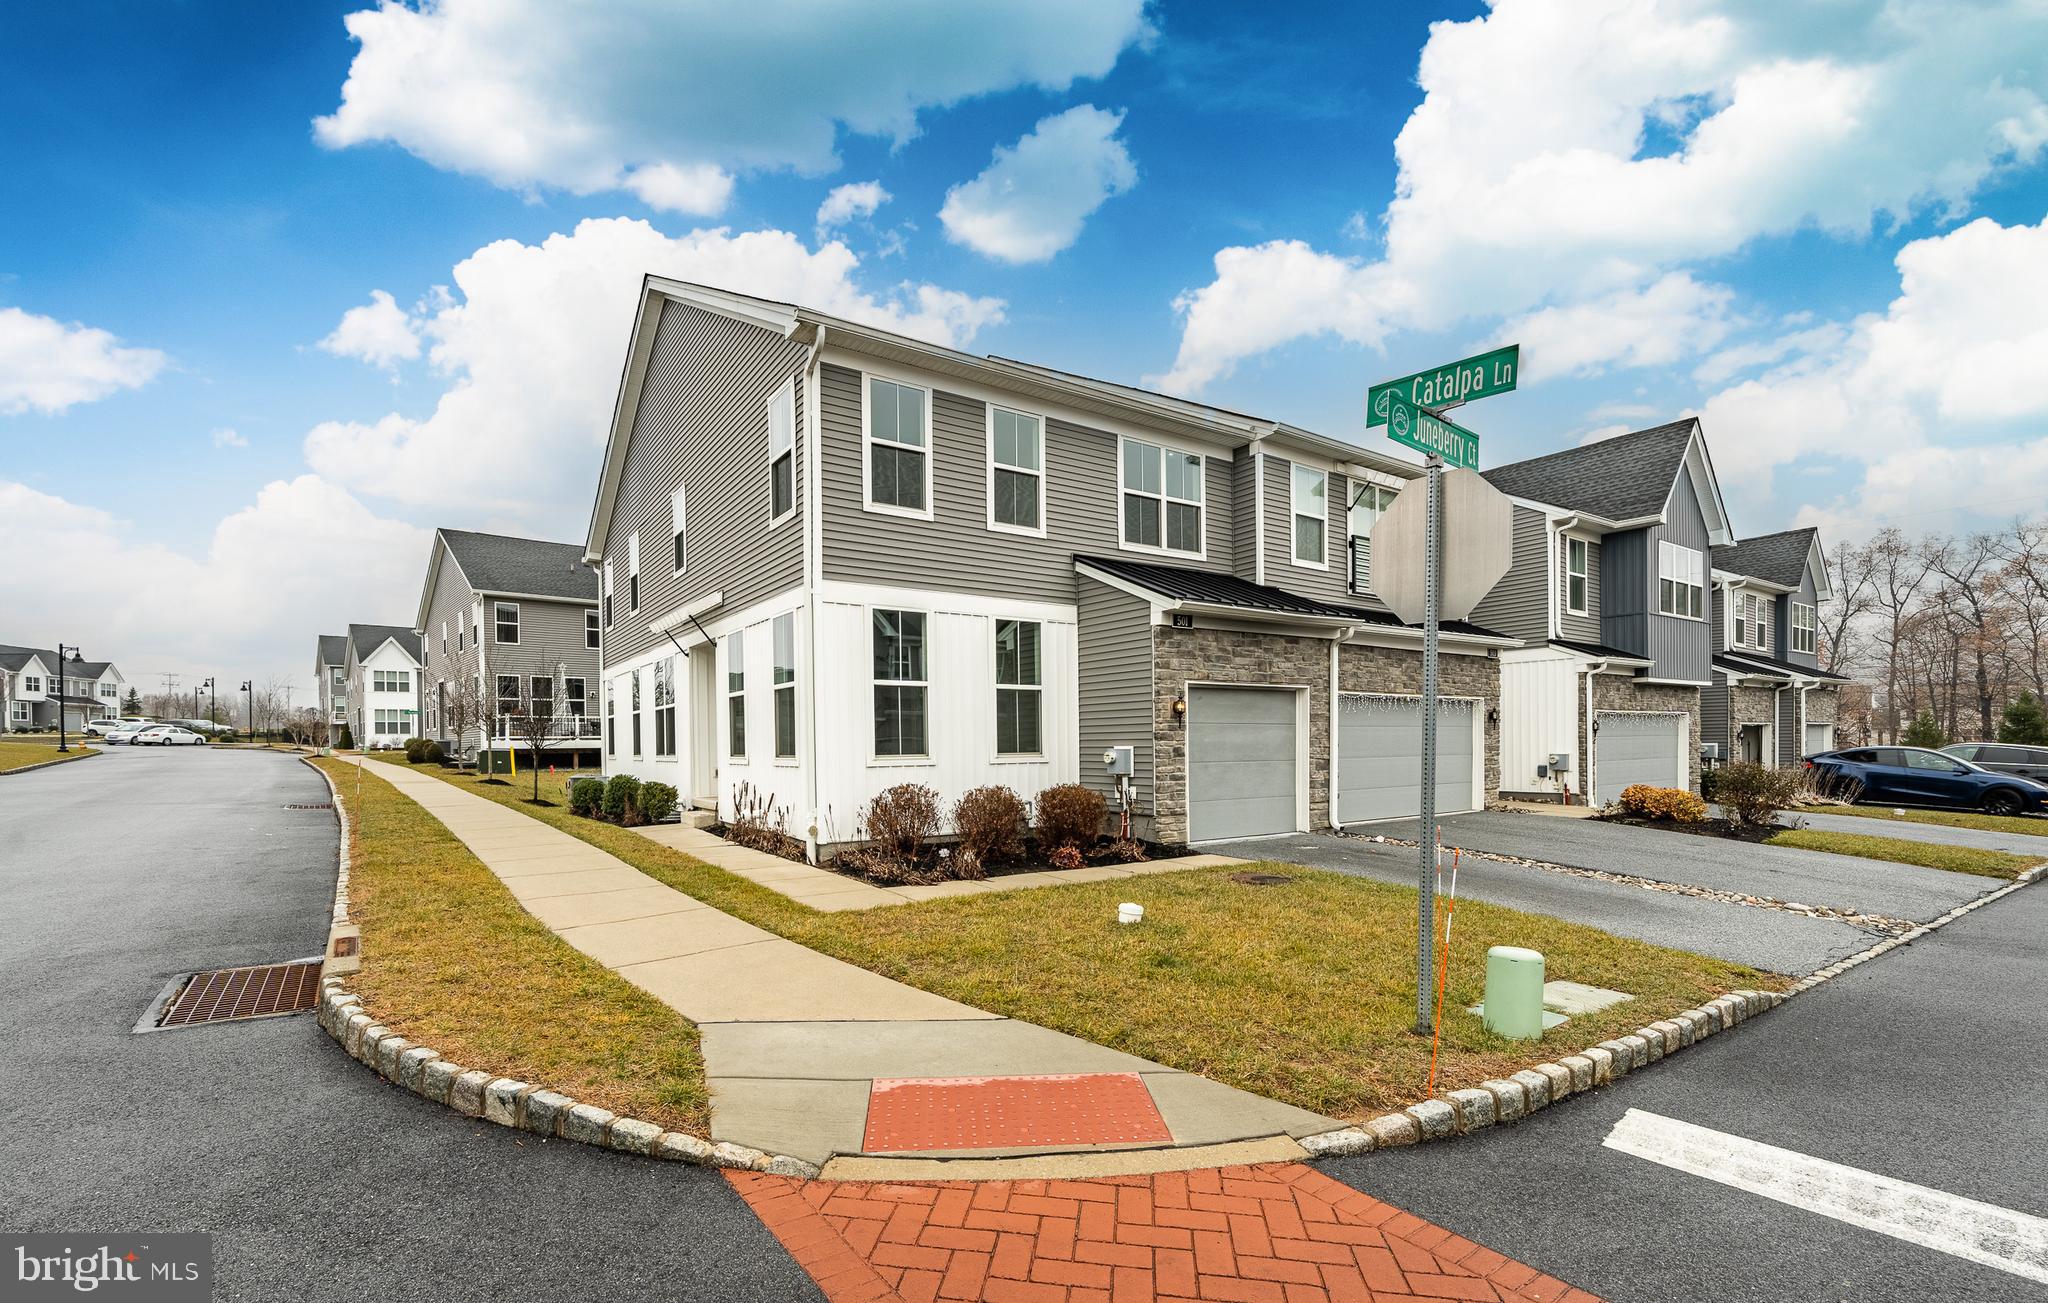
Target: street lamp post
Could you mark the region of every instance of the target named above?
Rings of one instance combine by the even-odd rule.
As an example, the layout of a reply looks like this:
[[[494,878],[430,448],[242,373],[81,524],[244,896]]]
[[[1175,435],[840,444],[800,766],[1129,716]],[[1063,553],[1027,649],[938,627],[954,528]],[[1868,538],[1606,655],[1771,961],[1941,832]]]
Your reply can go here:
[[[241,686],[241,690],[246,694],[248,703],[247,714],[249,741],[254,743],[253,710],[253,680],[245,680]]]
[[[214,677],[208,676],[200,686],[206,690],[208,698],[208,724],[217,723],[217,696]],[[197,711],[198,689],[195,689],[195,714]]]
[[[74,664],[81,660],[80,649],[76,646],[68,647],[60,642],[56,649],[56,661],[57,712],[60,726],[60,740],[58,750],[61,754],[68,752],[65,713],[66,677],[64,659],[67,649],[71,654]]]

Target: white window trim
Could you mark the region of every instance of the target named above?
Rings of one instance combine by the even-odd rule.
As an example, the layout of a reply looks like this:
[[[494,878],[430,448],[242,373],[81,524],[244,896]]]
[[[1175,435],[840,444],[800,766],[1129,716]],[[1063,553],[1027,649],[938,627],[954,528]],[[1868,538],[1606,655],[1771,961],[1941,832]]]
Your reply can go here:
[[[1563,579],[1564,607],[1566,614],[1584,617],[1590,615],[1590,569],[1591,541],[1587,538],[1564,534]],[[1576,574],[1571,570],[1571,552],[1573,543],[1579,544],[1585,568]],[[1571,599],[1571,582],[1574,577],[1582,580],[1583,605],[1573,606]]]
[[[1290,537],[1290,561],[1298,568],[1328,571],[1330,551],[1329,507],[1332,473],[1328,470],[1304,462],[1289,461]],[[1299,536],[1294,524],[1300,518],[1316,519],[1315,513],[1303,510],[1297,496],[1296,473],[1303,470],[1322,476],[1323,483],[1323,510],[1322,515],[1323,557],[1320,562],[1304,559],[1299,552]]]
[[[770,712],[768,719],[771,735],[771,760],[776,767],[799,768],[803,747],[804,720],[797,690],[802,677],[800,668],[795,662],[800,656],[801,643],[796,627],[796,611],[787,611],[769,619],[770,656],[769,661]],[[786,618],[790,623],[793,679],[787,684],[778,684],[775,680],[776,639],[775,626]],[[785,756],[778,752],[779,739],[775,738],[777,699],[782,691],[788,691],[792,698],[792,717],[794,722],[793,753]]]
[[[726,635],[722,658],[725,675],[721,698],[725,706],[722,719],[725,764],[743,766],[749,763],[751,755],[751,737],[754,721],[748,698],[746,628],[739,628]],[[741,750],[733,752],[733,732],[731,726],[731,700],[736,697],[742,702],[742,727],[738,741]],[[737,660],[741,683],[737,691],[731,687],[731,675],[733,671],[735,642],[739,645]]]
[[[585,608],[585,634],[587,650],[595,650],[600,646],[602,637],[601,620],[599,608]]]
[[[1659,586],[1652,612],[1663,617],[1704,622],[1708,608],[1705,583],[1706,575],[1705,556],[1701,550],[1667,540],[1660,540],[1656,576]],[[1672,577],[1665,574],[1664,560],[1667,548],[1672,556],[1682,553],[1691,555],[1697,562],[1698,582],[1672,580],[1686,588],[1699,588],[1701,613],[1697,615],[1662,610],[1661,602],[1661,584]]]
[[[1027,616],[992,616],[986,624],[989,632],[988,661],[992,677],[992,696],[989,702],[991,725],[991,764],[1044,764],[1047,758],[1045,746],[1047,730],[1045,672],[1047,635],[1045,622]],[[1039,631],[1039,681],[1035,684],[1004,684],[997,676],[997,633],[999,625],[1005,621],[1035,625]],[[1037,692],[1038,699],[1040,751],[1003,753],[1000,749],[999,710],[997,704],[1004,690]]]
[[[863,510],[870,513],[927,521],[934,520],[935,450],[936,437],[932,387],[900,376],[880,371],[863,371],[861,375],[859,420],[862,454],[860,496]],[[872,447],[878,441],[872,436],[869,418],[872,383],[877,379],[905,387],[921,390],[925,396],[925,444],[923,448],[925,475],[924,509],[916,510],[889,504],[876,503],[872,499]],[[884,439],[893,447],[905,448],[909,446]]]
[[[1118,436],[1116,447],[1117,489],[1114,509],[1120,550],[1158,557],[1206,560],[1206,545],[1210,521],[1207,487],[1208,452],[1196,446],[1165,438],[1125,434]],[[1130,442],[1144,443],[1162,450],[1161,485],[1157,498],[1161,504],[1160,529],[1161,545],[1152,545],[1130,541],[1125,534],[1126,520],[1123,503],[1126,492],[1124,477],[1124,445]],[[1199,549],[1193,552],[1165,547],[1163,541],[1166,536],[1165,507],[1169,501],[1186,503],[1185,499],[1171,498],[1166,494],[1163,453],[1169,449],[1195,458],[1201,472],[1202,498],[1197,504],[1200,511]]]
[[[675,663],[676,657],[655,657],[649,666],[653,688],[652,710],[654,729],[653,761],[658,764],[680,764],[686,746],[682,733],[683,722]],[[674,712],[674,727],[670,739],[671,751],[664,755],[660,750],[660,734],[663,709]],[[669,704],[665,709],[660,700],[660,686],[665,675],[670,696]]]
[[[519,602],[493,601],[492,618],[495,645],[510,646],[520,646],[523,633],[520,606]],[[512,622],[515,635],[510,641],[504,640],[501,635],[502,620],[498,613],[509,607],[513,614]]]
[[[934,767],[938,762],[931,754],[933,688],[932,678],[934,618],[930,609],[911,605],[874,604],[863,608],[867,663],[870,673],[865,713],[869,718],[865,729],[868,765],[872,768],[909,767]],[[879,755],[875,746],[875,728],[872,718],[872,689],[883,684],[903,686],[922,686],[925,692],[926,732],[926,751],[919,754]],[[875,634],[874,614],[879,610],[922,615],[925,620],[925,677],[921,680],[878,679],[873,677],[873,641]]]
[[[1795,602],[1790,603],[1791,651],[1801,654],[1817,655],[1817,606],[1809,604]],[[1800,613],[1805,612],[1807,622],[1803,629],[1800,623]],[[1806,636],[1807,646],[1800,646],[1800,636],[1803,632]]]
[[[1752,646],[1758,650],[1767,652],[1771,651],[1774,634],[1775,601],[1769,597],[1757,595],[1752,626]]]
[[[778,386],[767,401],[768,423],[767,453],[769,522],[771,528],[794,518],[801,499],[796,470],[796,454],[797,438],[794,381],[793,377]],[[791,465],[791,484],[790,507],[778,515],[773,511],[774,467],[783,455],[788,455]],[[789,415],[790,442],[786,454],[778,454],[775,449],[775,410],[778,404],[786,405]],[[866,385],[863,381],[863,441],[866,435],[865,408]],[[927,445],[931,442],[930,409],[927,405]],[[868,491],[863,483],[863,497]]]
[[[1046,538],[1049,513],[1049,477],[1047,473],[1047,419],[1041,414],[1010,405],[985,403],[986,477],[986,524],[990,531],[1039,538]],[[1038,527],[1032,528],[998,522],[994,515],[994,488],[998,468],[1014,473],[1036,475],[1038,490]],[[999,467],[995,457],[995,417],[998,410],[1008,411],[1013,415],[1030,418],[1038,423],[1038,445],[1039,465],[1036,471],[1005,465]]]
[[[687,540],[687,501],[685,485],[679,482],[671,492],[671,550],[672,574],[679,577],[686,572],[690,551]],[[680,563],[676,561],[678,540],[682,542]]]

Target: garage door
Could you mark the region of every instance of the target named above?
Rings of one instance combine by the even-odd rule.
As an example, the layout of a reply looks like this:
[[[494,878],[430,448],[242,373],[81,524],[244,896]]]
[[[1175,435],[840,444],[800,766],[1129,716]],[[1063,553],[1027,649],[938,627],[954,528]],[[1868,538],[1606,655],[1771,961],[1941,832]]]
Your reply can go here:
[[[1806,749],[1803,754],[1809,755],[1832,750],[1834,745],[1834,725],[1830,723],[1808,723],[1805,728],[1806,738]]]
[[[1194,687],[1189,696],[1188,751],[1189,840],[1208,841],[1299,831],[1296,692],[1278,689]]]
[[[1415,816],[1420,813],[1422,733],[1421,698],[1345,693],[1340,698],[1338,742],[1339,819],[1346,823]],[[1439,814],[1477,809],[1473,781],[1475,702],[1442,699],[1439,712],[1436,806]]]
[[[1675,713],[1595,712],[1598,729],[1595,747],[1596,799],[1602,804],[1615,800],[1626,787],[1638,784],[1679,788],[1689,787],[1686,753],[1689,716]]]

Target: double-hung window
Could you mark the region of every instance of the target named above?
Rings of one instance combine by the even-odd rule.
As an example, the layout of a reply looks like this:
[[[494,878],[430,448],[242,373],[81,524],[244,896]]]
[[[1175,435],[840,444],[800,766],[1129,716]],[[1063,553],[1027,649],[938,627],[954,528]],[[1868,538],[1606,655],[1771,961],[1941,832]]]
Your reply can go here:
[[[551,721],[554,717],[554,681],[550,676],[530,676],[530,703],[533,718]]]
[[[1122,444],[1121,472],[1123,541],[1125,545],[1199,554],[1202,550],[1203,457],[1135,439],[1125,439]]]
[[[779,759],[792,759],[797,755],[795,614],[791,612],[775,617],[772,627],[773,651],[772,689],[773,700],[774,755]]]
[[[500,644],[515,645],[520,642],[520,609],[517,603],[497,602],[494,606],[495,636],[496,642]]]
[[[605,737],[605,750],[608,757],[617,756],[616,691],[613,683],[606,683],[603,688],[605,713],[604,729]]]
[[[585,613],[585,629],[586,647],[592,649],[598,648],[600,644],[600,633],[599,614],[596,609],[588,609]]]
[[[603,624],[606,628],[612,627],[614,616],[613,598],[614,590],[614,570],[613,563],[607,559],[604,565],[601,600]]]
[[[779,387],[768,403],[769,443],[769,464],[771,523],[789,516],[795,508],[794,443],[794,400],[792,384],[786,383]]]
[[[637,611],[640,603],[640,584],[639,580],[640,556],[637,531],[629,537],[629,611]]]
[[[1043,424],[1039,417],[992,405],[989,409],[990,498],[988,523],[995,528],[1043,536],[1045,529],[1043,515]]]
[[[1033,756],[1043,754],[1042,725],[1042,627],[1039,623],[1017,620],[995,621],[996,749],[999,756]]]
[[[926,615],[921,612],[876,609],[872,614],[874,747],[876,757],[921,757],[928,754],[928,733],[926,649]]]
[[[746,718],[744,630],[737,630],[728,637],[726,645],[728,752],[731,759],[743,761],[747,755],[747,723]]]
[[[1816,649],[1816,608],[1811,605],[1792,602],[1790,608],[1792,650],[1812,655]]]
[[[564,713],[566,718],[580,722],[585,718],[587,709],[586,680],[581,677],[564,677]]]
[[[442,621],[439,628],[439,644],[441,653],[445,656],[448,652],[448,629],[446,621]]]
[[[629,697],[628,704],[630,724],[631,755],[635,758],[641,757],[642,751],[642,720],[641,675],[637,669],[629,675]]]
[[[658,759],[675,757],[677,749],[677,712],[674,682],[674,657],[657,659],[654,665],[655,755]]]
[[[865,444],[868,467],[868,504],[872,508],[927,517],[931,515],[930,493],[931,467],[927,390],[872,376],[868,377]]]
[[[1293,560],[1298,564],[1322,567],[1327,566],[1326,543],[1328,516],[1328,474],[1323,471],[1296,463],[1291,468],[1291,505],[1293,525]]]
[[[1768,651],[1770,644],[1770,599],[1754,594],[1744,593],[1738,595],[1735,602],[1734,640],[1737,645]]]
[[[1700,550],[1665,541],[1659,541],[1659,583],[1658,610],[1662,614],[1691,619],[1703,618],[1704,594],[1704,573],[1703,556]]]
[[[1590,543],[1585,539],[1566,537],[1565,542],[1565,569],[1566,609],[1569,614],[1589,615],[1589,577]]]
[[[464,649],[464,639],[467,627],[465,612],[458,611],[456,626],[456,648],[458,652]]]
[[[679,483],[671,495],[673,562],[673,572],[679,576],[686,570],[686,543],[687,505],[685,488]]]
[[[521,702],[518,675],[496,675],[496,711],[502,721],[506,721],[520,713]]]

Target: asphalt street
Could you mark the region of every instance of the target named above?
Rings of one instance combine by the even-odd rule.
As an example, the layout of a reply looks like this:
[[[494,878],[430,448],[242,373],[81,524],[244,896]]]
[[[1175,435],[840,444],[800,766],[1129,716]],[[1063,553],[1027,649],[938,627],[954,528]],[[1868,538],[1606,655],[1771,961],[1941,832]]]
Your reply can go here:
[[[1935,919],[1962,902],[2000,886],[1998,880],[1803,849],[1733,842],[1722,839],[1550,815],[1483,811],[1446,817],[1441,823],[1445,844],[1575,866],[1920,921]],[[1416,837],[1416,822],[1402,821],[1373,826],[1372,831],[1410,839]]]
[[[1464,862],[1459,873],[1459,896],[1568,920],[1664,946],[1706,954],[1774,972],[1804,975],[1867,948],[1882,938],[1846,922],[1728,903],[1473,858]],[[1414,849],[1377,844],[1364,837],[1308,834],[1203,847],[1217,853],[1303,864],[1411,886],[1417,881],[1418,857]],[[1544,816],[1526,816],[1531,820],[1573,822]]]
[[[282,808],[328,801],[325,783],[297,759],[257,751],[114,750],[88,761],[0,780],[0,1067],[8,1123],[0,1131],[0,1228],[16,1232],[211,1231],[220,1298],[246,1300],[401,1298],[599,1300],[662,1298],[781,1301],[821,1296],[717,1173],[540,1140],[464,1118],[386,1085],[324,1037],[309,1014],[138,1034],[130,1029],[171,977],[187,971],[317,955],[332,902],[337,827],[331,811]]]
[[[2043,1297],[2047,1289],[2017,1276],[1603,1147],[1602,1142],[1629,1109],[1643,1110],[2037,1217],[2048,1216],[2048,1106],[2040,1089],[2048,1013],[2038,995],[2048,917],[2048,887],[2029,886],[1652,1069],[1504,1128],[1446,1144],[1391,1151],[1331,1164],[1326,1170],[1352,1185],[1618,1303],[1693,1300],[1817,1303],[1936,1299],[1990,1303]]]

